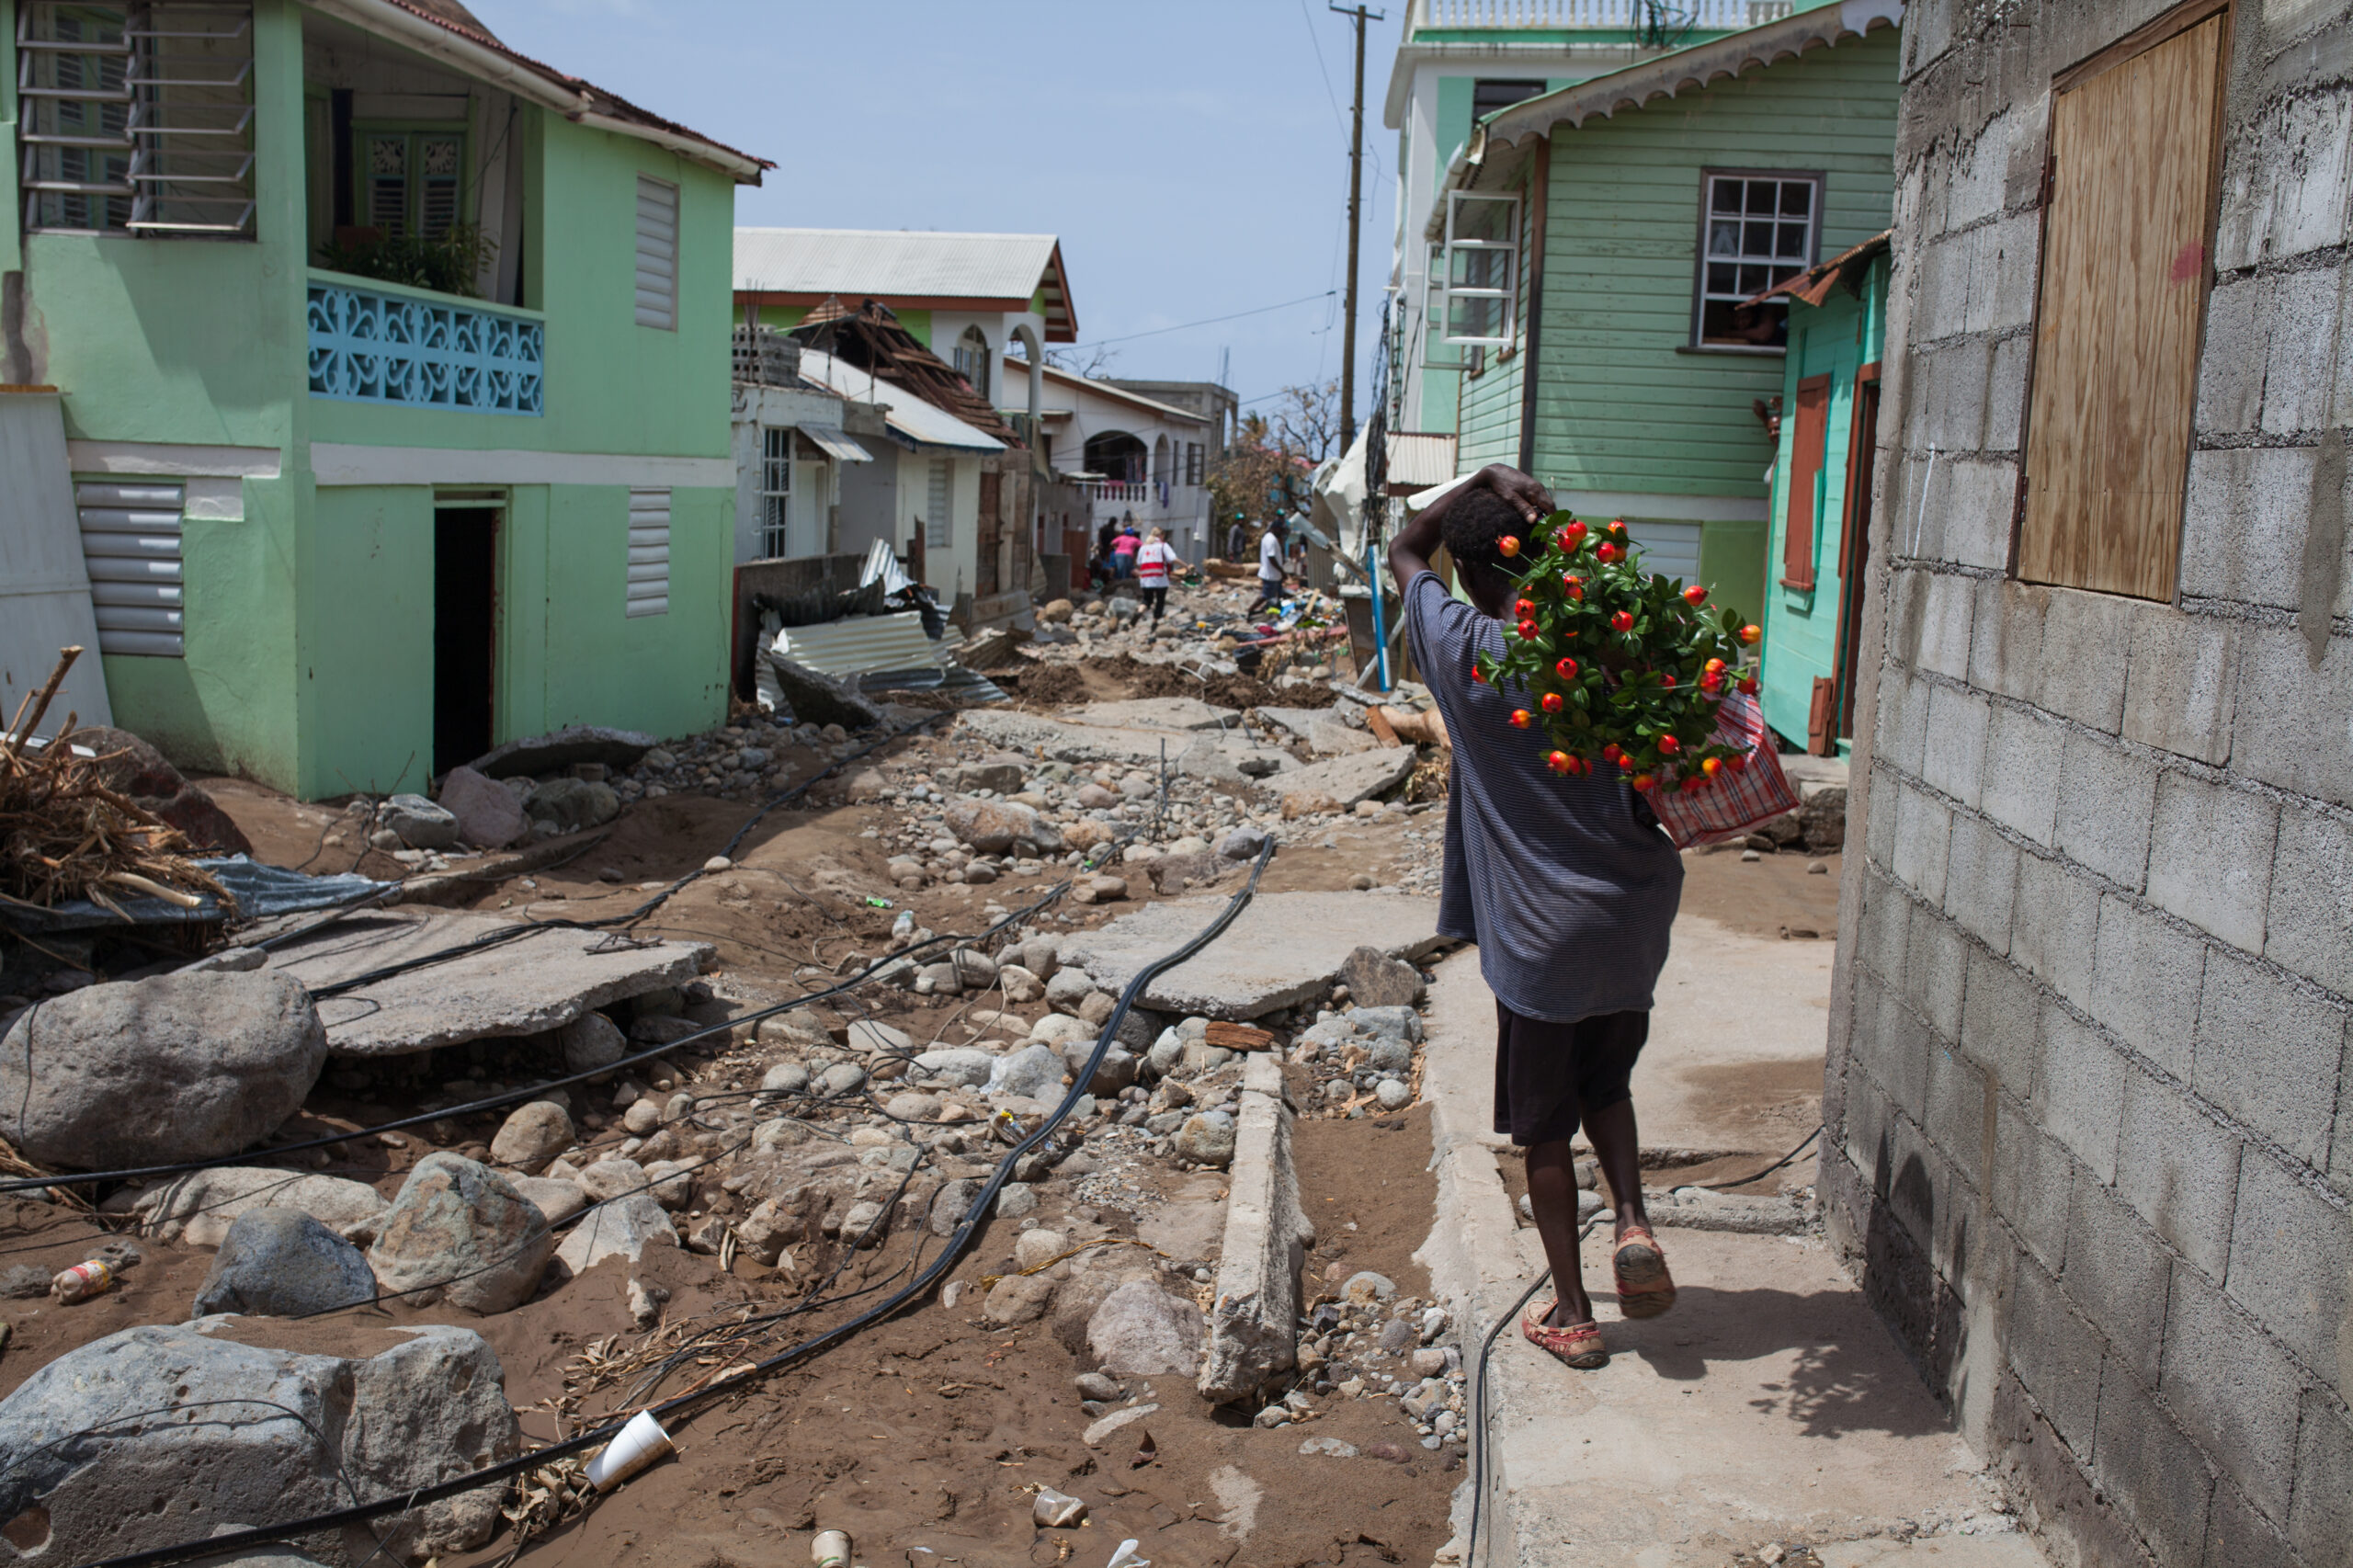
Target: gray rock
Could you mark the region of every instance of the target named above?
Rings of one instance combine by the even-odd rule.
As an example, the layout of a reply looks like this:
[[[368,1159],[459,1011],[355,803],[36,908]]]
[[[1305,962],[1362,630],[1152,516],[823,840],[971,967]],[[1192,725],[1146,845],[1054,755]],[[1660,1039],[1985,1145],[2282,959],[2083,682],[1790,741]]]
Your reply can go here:
[[[368,1256],[383,1292],[415,1307],[441,1302],[482,1315],[507,1311],[530,1298],[556,1245],[543,1215],[500,1176],[478,1163],[449,1153],[434,1153],[414,1166],[381,1223]]]
[[[1341,967],[1358,947],[1370,945],[1391,957],[1415,958],[1436,949],[1435,905],[1427,901],[1348,892],[1283,892],[1257,896],[1219,940],[1199,954],[1154,977],[1139,1000],[1155,1010],[1222,1019],[1247,1019],[1325,995]],[[1226,900],[1211,897],[1159,901],[1091,931],[1074,931],[1063,939],[1063,962],[1086,971],[1097,985],[1112,992],[1123,989],[1143,966],[1188,940],[1222,912]]]
[[[504,1372],[487,1343],[471,1331],[443,1325],[393,1328],[402,1342],[365,1360],[262,1348],[211,1335],[221,1319],[193,1324],[136,1326],[70,1351],[38,1369],[0,1405],[0,1515],[12,1520],[11,1552],[69,1563],[175,1544],[221,1523],[263,1522],[332,1512],[361,1498],[398,1496],[450,1475],[499,1462],[520,1452],[519,1425],[503,1392]],[[348,1568],[374,1556],[399,1562],[468,1551],[488,1540],[500,1517],[501,1488],[486,1486],[338,1533],[317,1534],[289,1544],[315,1559]],[[183,1406],[188,1420],[155,1418],[158,1404]]]
[[[1038,1100],[1060,1099],[1066,1068],[1062,1055],[1044,1044],[1032,1044],[997,1060],[989,1082],[989,1092]]]
[[[575,1181],[543,1177],[523,1176],[511,1179],[510,1183],[519,1194],[539,1210],[551,1227],[582,1211],[588,1200],[585,1189]]]
[[[982,1310],[984,1321],[994,1326],[1006,1327],[1033,1322],[1044,1315],[1051,1303],[1055,1289],[1054,1282],[1041,1276],[1013,1275],[1004,1276],[984,1298]]]
[[[763,1095],[788,1096],[800,1094],[807,1089],[812,1080],[808,1068],[799,1062],[781,1062],[768,1068],[761,1080],[760,1090]]]
[[[490,1144],[493,1160],[531,1173],[537,1172],[574,1143],[577,1136],[571,1118],[563,1107],[544,1099],[520,1105],[509,1115]]]
[[[870,1053],[905,1054],[913,1050],[914,1041],[908,1034],[892,1026],[870,1019],[861,1019],[849,1024],[845,1030],[847,1047],[851,1050]]]
[[[530,822],[512,790],[472,768],[462,766],[450,769],[442,780],[438,804],[456,820],[458,836],[463,843],[485,849],[502,848],[526,836],[529,833]]]
[[[328,1040],[307,991],[284,974],[264,971],[164,975],[142,981],[91,985],[45,1001],[21,1014],[0,1044],[0,1134],[28,1158],[52,1167],[108,1168],[220,1158],[262,1141],[301,1108],[324,1064]]]
[[[294,1209],[257,1208],[240,1215],[231,1226],[193,1303],[191,1317],[224,1312],[282,1317],[301,1316],[370,1301],[376,1294],[376,1280],[362,1252],[309,1215]]]
[[[1120,1384],[1100,1372],[1086,1372],[1078,1375],[1073,1381],[1083,1398],[1098,1402],[1108,1402],[1122,1397],[1124,1391]]]
[[[929,1121],[937,1119],[943,1104],[938,1095],[915,1091],[906,1091],[892,1095],[883,1107],[885,1114],[894,1119],[908,1121]]]
[[[995,1205],[997,1218],[1009,1221],[1018,1220],[1036,1211],[1039,1205],[1035,1188],[1028,1183],[1008,1182],[999,1191]]]
[[[1199,1363],[1202,1326],[1201,1313],[1192,1302],[1173,1298],[1150,1280],[1139,1279],[1123,1284],[1107,1295],[1086,1323],[1086,1342],[1090,1355],[1099,1369],[1115,1376],[1194,1375]]]
[[[1384,1110],[1392,1111],[1403,1109],[1412,1102],[1412,1091],[1406,1084],[1397,1078],[1383,1078],[1378,1083],[1375,1092],[1377,1101]]]
[[[1008,949],[1006,956],[1035,974],[1041,983],[1051,981],[1059,967],[1060,937],[1050,934],[1040,934],[1029,937],[1018,946],[1017,959],[1013,949]]]
[[[951,1236],[967,1214],[984,1184],[977,1178],[954,1178],[943,1183],[937,1192],[931,1206],[928,1221],[930,1230],[935,1236],[944,1239]]]
[[[997,962],[986,954],[972,949],[958,949],[951,953],[949,961],[959,985],[965,991],[983,990],[995,983],[1000,971]]]
[[[1282,1377],[1297,1366],[1297,1331],[1302,1304],[1301,1275],[1314,1233],[1302,1210],[1291,1147],[1290,1116],[1285,1106],[1283,1070],[1279,1062],[1261,1053],[1245,1063],[1208,1327],[1207,1349],[1197,1388],[1203,1397],[1218,1403],[1241,1399]]]
[[[765,656],[785,702],[795,721],[816,725],[838,724],[846,730],[863,730],[882,722],[882,710],[858,691],[853,681],[823,674],[770,652]]]
[[[926,1051],[915,1058],[907,1078],[913,1084],[944,1086],[974,1087],[988,1084],[997,1059],[986,1051],[967,1048]]]
[[[460,838],[460,825],[456,815],[420,794],[394,794],[378,808],[378,824],[395,833],[406,846],[413,848],[445,849],[456,846]]]
[[[1298,1451],[1302,1455],[1350,1459],[1358,1457],[1359,1450],[1353,1445],[1340,1439],[1326,1437],[1308,1438],[1302,1441]]]
[[[1146,1055],[1144,1064],[1153,1077],[1165,1076],[1177,1068],[1183,1060],[1188,1040],[1176,1028],[1162,1030]]]
[[[576,1277],[609,1257],[620,1256],[631,1263],[639,1262],[646,1246],[677,1246],[677,1235],[667,1213],[652,1193],[639,1192],[608,1201],[584,1214],[565,1235],[555,1255]]]
[[[1347,985],[1351,1000],[1360,1007],[1410,1006],[1420,1001],[1426,988],[1418,971],[1410,963],[1386,956],[1378,947],[1363,946],[1351,952],[1339,969],[1338,981]]]
[[[197,1246],[220,1246],[234,1221],[246,1212],[266,1207],[301,1210],[341,1236],[354,1239],[372,1234],[372,1225],[390,1205],[371,1186],[345,1178],[268,1167],[220,1166],[169,1178],[142,1191],[132,1205],[143,1235],[158,1241]]]
[[[1073,1011],[1097,988],[1089,973],[1078,968],[1062,968],[1046,983],[1045,998],[1049,1006],[1059,1011]]]
[[[1179,732],[1219,731],[1233,727],[1240,719],[1240,710],[1214,706],[1190,697],[1121,699],[1086,704],[1069,716],[1075,722],[1097,728]],[[1115,608],[1123,601],[1114,600]]]
[[[1800,837],[1806,848],[1818,854],[1843,847],[1846,827],[1847,791],[1846,785],[1802,785],[1802,802],[1797,816]]]
[[[846,1062],[835,1063],[824,1070],[816,1079],[815,1087],[820,1094],[829,1098],[854,1094],[865,1085],[868,1075],[866,1069],[858,1063]]]
[[[535,822],[551,823],[559,833],[571,833],[603,824],[620,814],[620,803],[618,794],[607,784],[569,778],[559,778],[538,785],[525,803],[525,812]]]
[[[1233,1118],[1222,1111],[1189,1117],[1175,1135],[1174,1147],[1178,1156],[1202,1165],[1222,1168],[1231,1164],[1235,1147],[1235,1127]]]
[[[631,767],[655,745],[654,737],[635,732],[589,725],[574,725],[541,735],[509,742],[493,749],[469,765],[472,770],[491,778],[566,772],[577,763],[598,763],[617,771]]]
[[[1347,1016],[1347,1021],[1358,1030],[1389,1038],[1396,1038],[1417,1043],[1424,1039],[1424,1027],[1419,1014],[1414,1007],[1403,1006],[1376,1007],[1359,1006],[1357,1010]]]
[[[998,756],[949,769],[947,778],[958,788],[968,790],[988,790],[1003,793],[1019,791],[1026,780],[1026,766],[1022,759]]]
[[[1412,1046],[1404,1039],[1394,1037],[1375,1037],[1368,1053],[1368,1064],[1373,1071],[1392,1075],[1409,1072],[1412,1062]]]
[[[1377,1339],[1378,1347],[1385,1354],[1399,1355],[1415,1346],[1418,1338],[1414,1324],[1403,1319],[1392,1318],[1383,1324]]]
[[[663,1209],[675,1211],[686,1208],[692,1198],[691,1173],[696,1168],[691,1163],[657,1158],[644,1166],[652,1195]]]
[[[554,1032],[568,1074],[592,1073],[610,1067],[631,1052],[621,1028],[600,1013],[587,1012]]]
[[[577,1180],[591,1200],[601,1201],[644,1190],[650,1183],[645,1169],[635,1161],[620,1157],[608,1157],[592,1163],[581,1171]]]
[[[1236,1053],[1225,1048],[1208,1045],[1205,1040],[1188,1039],[1186,1042],[1180,1061],[1173,1075],[1188,1078],[1213,1071],[1229,1063]]]
[[[1215,852],[1221,858],[1234,861],[1247,860],[1256,858],[1267,840],[1268,835],[1259,827],[1246,824],[1233,828],[1219,840]]]
[[[1099,1100],[1116,1096],[1138,1080],[1138,1058],[1129,1051],[1115,1046],[1108,1050],[1088,1083],[1086,1091]],[[1066,1060],[1074,1074],[1083,1068],[1092,1050],[1091,1044],[1082,1048],[1074,1048]]]
[[[51,1294],[52,1277],[51,1272],[33,1265],[16,1265],[0,1273],[0,1298],[28,1300],[45,1297]]]
[[[1326,795],[1334,798],[1344,810],[1401,784],[1412,772],[1417,759],[1416,748],[1410,745],[1378,748],[1324,761],[1281,774],[1276,786],[1281,795]]]
[[[1341,1299],[1352,1306],[1360,1308],[1392,1301],[1397,1293],[1397,1286],[1386,1277],[1371,1270],[1364,1270],[1352,1275],[1343,1283],[1339,1294]]]

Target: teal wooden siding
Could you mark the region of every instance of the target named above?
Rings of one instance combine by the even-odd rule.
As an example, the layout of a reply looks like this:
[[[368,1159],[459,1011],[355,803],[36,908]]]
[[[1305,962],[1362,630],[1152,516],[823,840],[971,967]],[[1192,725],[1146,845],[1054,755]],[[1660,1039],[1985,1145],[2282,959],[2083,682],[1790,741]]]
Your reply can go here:
[[[1793,303],[1782,393],[1785,410],[1794,410],[1799,381],[1816,376],[1830,378],[1824,444],[1813,537],[1813,586],[1795,589],[1783,583],[1796,420],[1785,417],[1769,506],[1770,529],[1765,564],[1767,583],[1760,697],[1767,722],[1777,733],[1802,744],[1806,741],[1813,681],[1835,676],[1843,615],[1853,613],[1838,572],[1846,536],[1859,369],[1879,361],[1883,343],[1888,263],[1883,256],[1867,272],[1859,297],[1834,287],[1820,308]]]
[[[1553,133],[1536,403],[1535,458],[1539,476],[1558,489],[1763,498],[1770,445],[1750,405],[1782,391],[1782,356],[1689,352],[1703,170],[1727,168],[1818,172],[1825,177],[1818,259],[1837,254],[1889,226],[1893,190],[1892,157],[1899,96],[1897,32],[1884,28],[1864,39],[1808,53],[1714,85]],[[1464,460],[1471,446],[1469,387],[1465,384]]]

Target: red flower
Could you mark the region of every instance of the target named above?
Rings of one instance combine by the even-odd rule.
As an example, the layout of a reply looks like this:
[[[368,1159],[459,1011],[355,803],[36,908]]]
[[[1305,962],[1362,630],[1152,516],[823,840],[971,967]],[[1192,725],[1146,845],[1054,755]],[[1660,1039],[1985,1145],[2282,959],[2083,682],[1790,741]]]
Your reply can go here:
[[[1565,776],[1574,771],[1574,760],[1563,751],[1555,750],[1548,756],[1547,764],[1557,774]]]
[[[1718,673],[1727,668],[1724,661],[1720,658],[1710,658],[1703,666],[1703,670],[1709,673]]]
[[[1679,787],[1685,792],[1695,792],[1701,788],[1704,780],[1701,777],[1695,775],[1683,778],[1680,781]]]
[[[1761,627],[1752,623],[1742,626],[1737,633],[1738,639],[1744,644],[1753,646],[1760,641],[1762,635]]]
[[[1581,601],[1586,597],[1582,579],[1574,574],[1564,574],[1562,580],[1568,597],[1574,601]]]
[[[1701,764],[1702,772],[1709,777],[1713,778],[1720,773],[1723,766],[1722,758],[1711,756],[1704,759]]]
[[[1622,771],[1631,772],[1636,768],[1637,765],[1632,756],[1621,752],[1616,759]]]
[[[1532,619],[1524,619],[1519,621],[1518,629],[1523,639],[1533,641],[1540,635],[1540,629],[1537,621]]]
[[[1677,684],[1676,676],[1670,672],[1663,672],[1661,677],[1664,687],[1673,688]]]
[[[1682,597],[1690,606],[1697,607],[1705,601],[1708,596],[1708,590],[1703,586],[1696,584],[1685,587],[1682,592]]]
[[[1601,755],[1607,759],[1615,761],[1619,759],[1621,755],[1621,748],[1615,743],[1609,743],[1603,747]]]
[[[1678,751],[1680,744],[1677,736],[1671,733],[1659,735],[1656,743],[1657,748],[1662,754],[1671,755]]]
[[[1507,558],[1517,556],[1521,547],[1521,542],[1518,537],[1506,535],[1498,540],[1498,549],[1501,554]]]
[[[1509,722],[1513,726],[1525,729],[1532,723],[1534,718],[1527,710],[1522,709],[1514,710],[1510,716]]]
[[[1631,611],[1621,610],[1612,614],[1610,623],[1614,630],[1622,632],[1632,631],[1635,618]]]
[[[1538,608],[1532,600],[1523,597],[1517,601],[1514,608],[1516,617],[1525,619],[1535,615]]]
[[[1647,793],[1655,787],[1656,781],[1654,776],[1647,774],[1637,774],[1631,781],[1636,790]]]
[[[1476,682],[1483,683],[1487,680],[1483,670],[1474,665],[1472,674],[1472,678]]]
[[[1596,552],[1598,559],[1605,563],[1611,562],[1617,560],[1622,552],[1618,545],[1604,541],[1597,549]]]
[[[1565,680],[1574,678],[1578,672],[1578,665],[1574,658],[1564,656],[1556,663],[1555,669],[1560,677]]]
[[[1558,692],[1547,692],[1540,698],[1540,705],[1547,713],[1559,713],[1563,709],[1565,701]]]
[[[1560,536],[1561,547],[1564,550],[1574,550],[1588,532],[1586,523],[1573,519],[1562,530]]]
[[[1757,682],[1754,676],[1745,676],[1737,682],[1738,690],[1744,694],[1754,695],[1757,689]]]

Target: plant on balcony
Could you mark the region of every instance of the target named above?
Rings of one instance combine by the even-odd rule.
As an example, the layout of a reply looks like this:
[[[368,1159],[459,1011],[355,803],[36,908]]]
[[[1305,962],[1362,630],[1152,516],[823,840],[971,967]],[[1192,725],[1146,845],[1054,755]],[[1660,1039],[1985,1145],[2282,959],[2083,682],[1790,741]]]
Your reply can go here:
[[[384,236],[380,231],[355,230],[321,247],[321,264],[336,272],[462,297],[475,297],[474,278],[495,253],[497,243],[484,236],[477,225],[458,222],[437,235]]]

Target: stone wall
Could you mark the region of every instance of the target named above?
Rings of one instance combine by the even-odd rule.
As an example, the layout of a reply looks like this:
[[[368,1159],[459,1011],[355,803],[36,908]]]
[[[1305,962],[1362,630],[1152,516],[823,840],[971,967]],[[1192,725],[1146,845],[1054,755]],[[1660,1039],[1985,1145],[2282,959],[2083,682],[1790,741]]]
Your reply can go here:
[[[1875,1302],[2062,1564],[2338,1565],[2353,1560],[2353,1094],[2346,1069],[2353,982],[2353,619],[2346,561],[2344,424],[2353,416],[2347,200],[2353,172],[2353,8],[2343,0],[2239,0],[2230,52],[2222,202],[2176,605],[2019,584],[2008,573],[2033,315],[2051,77],[2165,11],[2147,0],[1913,1],[1905,23],[1894,267],[1859,711],[1876,715],[1858,746],[1831,1032],[1822,1186],[1832,1233]]]

